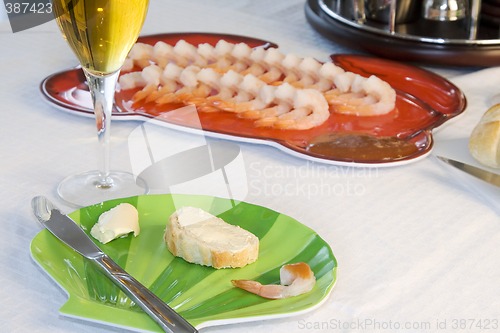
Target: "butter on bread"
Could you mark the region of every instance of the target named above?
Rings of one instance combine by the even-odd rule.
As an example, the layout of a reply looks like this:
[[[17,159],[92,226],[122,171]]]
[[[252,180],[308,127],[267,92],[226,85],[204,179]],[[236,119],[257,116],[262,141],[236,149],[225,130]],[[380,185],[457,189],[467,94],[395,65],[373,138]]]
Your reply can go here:
[[[174,255],[182,258],[191,263],[214,267],[215,268],[235,268],[245,266],[256,261],[258,257],[259,247],[259,239],[254,235],[248,231],[238,226],[232,225],[213,215],[201,209],[193,207],[184,207],[179,209],[170,216],[164,235],[164,239],[170,252]]]
[[[469,141],[469,150],[471,154],[477,161],[486,166],[494,168],[500,168],[500,104],[496,104],[487,110],[471,133]]]

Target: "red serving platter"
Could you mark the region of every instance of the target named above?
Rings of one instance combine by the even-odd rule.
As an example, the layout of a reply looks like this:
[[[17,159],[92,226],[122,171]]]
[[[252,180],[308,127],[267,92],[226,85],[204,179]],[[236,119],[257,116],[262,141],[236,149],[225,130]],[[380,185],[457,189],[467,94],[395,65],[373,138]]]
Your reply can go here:
[[[193,128],[201,134],[213,137],[220,137],[231,140],[271,145],[293,155],[310,160],[339,165],[374,166],[387,166],[404,164],[418,160],[431,152],[433,145],[432,130],[465,110],[467,100],[460,89],[444,78],[429,71],[408,64],[368,56],[339,54],[331,56],[331,61],[346,70],[365,76],[376,75],[390,84],[397,91],[396,110],[386,115],[366,117],[340,114],[333,112],[327,121],[321,125],[309,130],[285,130],[255,127],[252,120],[239,118],[235,114],[227,112],[198,112],[199,122],[193,125],[192,116],[176,110],[178,106],[169,105],[160,107],[154,104],[133,104],[131,99],[136,90],[122,91],[118,90],[115,97],[115,107],[112,120],[143,120],[156,119],[160,125],[192,132]],[[41,82],[41,90],[44,97],[61,110],[80,115],[93,116],[92,103],[82,70],[78,67],[51,75]],[[172,33],[139,37],[139,41],[153,45],[159,40],[173,45],[181,38],[192,44],[207,43],[215,44],[221,39],[234,43],[245,42],[251,46],[278,47],[270,42],[253,38],[233,35],[204,33]],[[377,144],[363,147],[353,137],[399,141],[402,138],[414,148],[386,156],[382,150],[377,154],[366,154],[366,149],[373,151],[378,149]],[[315,144],[336,135],[351,137],[343,142],[342,154],[335,154],[336,149],[323,150],[311,149]]]

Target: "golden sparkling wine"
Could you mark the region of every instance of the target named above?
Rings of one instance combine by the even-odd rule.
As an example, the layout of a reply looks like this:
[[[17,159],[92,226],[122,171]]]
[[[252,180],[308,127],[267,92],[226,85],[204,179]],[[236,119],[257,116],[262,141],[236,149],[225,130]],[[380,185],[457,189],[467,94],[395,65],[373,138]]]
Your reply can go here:
[[[119,71],[129,51],[136,41],[146,17],[148,0],[52,0],[55,17],[64,37],[76,55],[83,69],[92,99],[97,129],[97,137],[100,148],[99,161],[101,165],[101,169],[67,177],[59,183],[57,190],[59,197],[69,204],[81,207],[119,197],[127,197],[148,192],[147,184],[129,172],[117,171],[110,171],[110,128],[114,94]]]
[[[135,43],[143,24],[147,12],[148,0],[53,0],[53,7],[57,22],[64,36],[78,58],[82,66],[95,75],[102,75],[114,72],[120,69],[131,47]]]

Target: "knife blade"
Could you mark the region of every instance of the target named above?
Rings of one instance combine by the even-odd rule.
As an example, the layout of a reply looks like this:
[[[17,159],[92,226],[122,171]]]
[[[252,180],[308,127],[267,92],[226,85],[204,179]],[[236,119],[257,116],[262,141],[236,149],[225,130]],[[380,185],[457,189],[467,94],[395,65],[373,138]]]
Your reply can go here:
[[[468,164],[451,159],[440,156],[437,156],[437,158],[446,163],[458,169],[483,181],[496,186],[500,188],[500,175]]]
[[[119,287],[155,321],[165,332],[172,333],[197,333],[198,331],[187,321],[158,297],[138,281],[130,275],[117,264],[95,244],[83,230],[70,218],[62,213],[47,199],[41,196],[38,196],[32,199],[32,206],[33,212],[39,222],[57,238],[71,248],[98,266],[104,273],[109,278]]]

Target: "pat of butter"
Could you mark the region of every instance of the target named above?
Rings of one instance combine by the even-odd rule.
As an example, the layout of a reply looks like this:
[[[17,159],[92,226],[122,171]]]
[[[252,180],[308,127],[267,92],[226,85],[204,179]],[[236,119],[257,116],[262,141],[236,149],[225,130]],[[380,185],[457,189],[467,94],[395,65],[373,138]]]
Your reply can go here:
[[[91,228],[91,235],[103,244],[105,244],[117,238],[128,235],[129,233],[133,232],[135,236],[139,236],[140,230],[138,219],[138,211],[133,205],[126,203],[122,203],[106,212],[102,213],[99,218],[97,223]]]
[[[205,221],[210,219],[215,218],[215,216],[199,208],[186,206],[188,207],[183,207],[178,210],[178,219],[179,225],[183,227]]]

